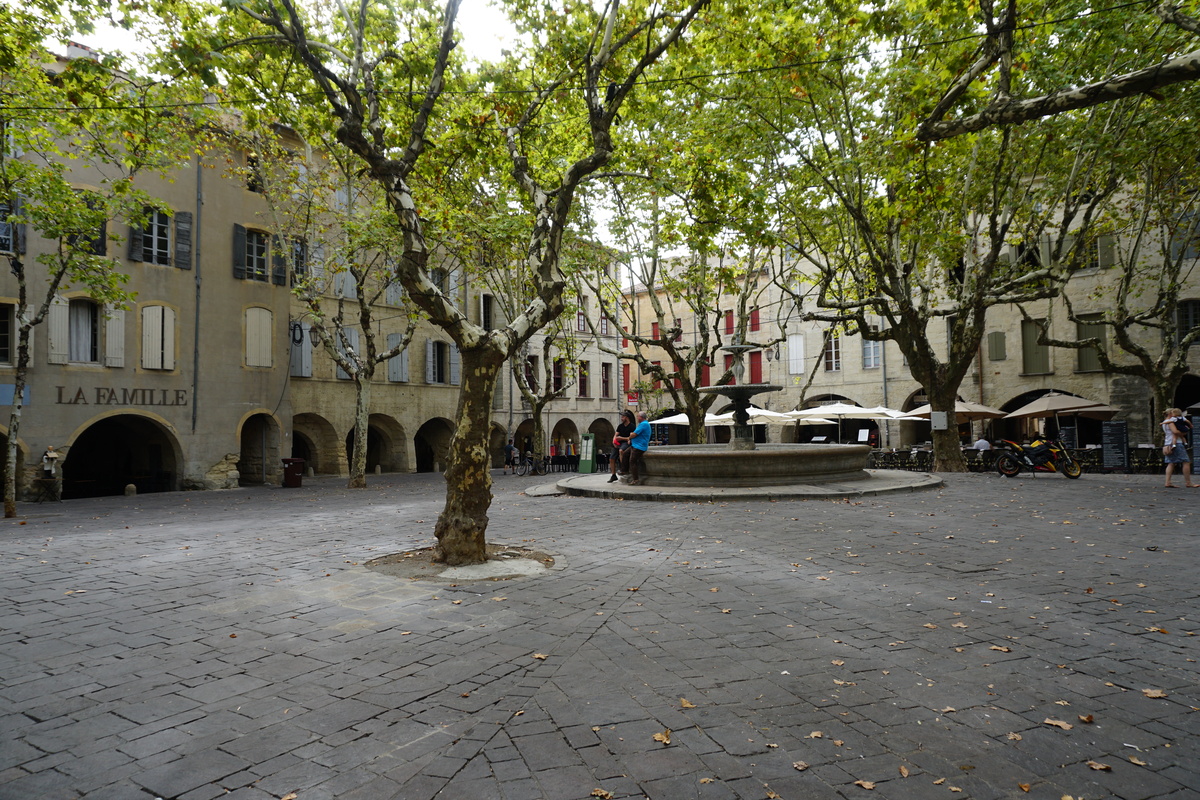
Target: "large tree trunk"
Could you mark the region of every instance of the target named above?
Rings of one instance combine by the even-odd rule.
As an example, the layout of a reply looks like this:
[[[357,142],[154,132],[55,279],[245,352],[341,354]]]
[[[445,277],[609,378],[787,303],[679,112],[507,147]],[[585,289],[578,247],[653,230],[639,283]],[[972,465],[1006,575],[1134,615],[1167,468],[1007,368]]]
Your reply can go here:
[[[690,401],[687,403],[686,412],[689,418],[689,444],[705,444],[707,441],[707,434],[705,428],[704,419],[706,415],[706,410],[700,403],[694,403]]]
[[[967,468],[961,449],[955,410],[958,385],[950,386],[945,382],[936,381],[926,389],[933,412],[942,411],[947,412],[948,429],[943,431],[932,430],[932,438],[934,451],[933,470],[940,472],[966,472]]]
[[[371,395],[372,380],[370,375],[362,375],[361,373],[355,376],[356,401],[355,408],[355,423],[353,437],[353,451],[349,471],[348,488],[366,488],[366,468],[368,432],[368,419]]]
[[[491,499],[490,454],[488,449],[492,400],[503,357],[487,347],[479,347],[461,351],[461,387],[457,418],[458,426],[450,442],[447,470],[445,476],[447,487],[446,504],[437,521],[435,532],[438,542],[434,560],[453,566],[478,564],[486,562],[485,536]]]
[[[13,396],[7,438],[5,457],[4,502],[4,518],[12,518],[17,515],[16,500],[18,476],[17,463],[19,431],[23,407],[23,395],[30,356],[29,340],[30,332],[28,327],[18,325],[18,343],[17,364],[14,375]]]

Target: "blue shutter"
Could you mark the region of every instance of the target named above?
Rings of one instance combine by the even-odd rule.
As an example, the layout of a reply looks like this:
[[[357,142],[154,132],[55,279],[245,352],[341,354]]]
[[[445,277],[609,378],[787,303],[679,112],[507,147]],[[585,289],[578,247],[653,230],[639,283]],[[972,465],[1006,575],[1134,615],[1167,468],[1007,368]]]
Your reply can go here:
[[[177,212],[174,217],[175,237],[173,258],[174,266],[180,269],[192,269],[192,240],[193,214],[189,212]]]
[[[425,381],[428,385],[434,383],[434,348],[435,344],[432,339],[427,339],[425,350]]]
[[[246,273],[246,261],[247,231],[245,227],[235,223],[233,234],[233,278],[240,280],[245,279]]]
[[[460,384],[460,373],[461,369],[460,362],[460,353],[458,347],[454,344],[449,344],[449,383],[456,386]]]

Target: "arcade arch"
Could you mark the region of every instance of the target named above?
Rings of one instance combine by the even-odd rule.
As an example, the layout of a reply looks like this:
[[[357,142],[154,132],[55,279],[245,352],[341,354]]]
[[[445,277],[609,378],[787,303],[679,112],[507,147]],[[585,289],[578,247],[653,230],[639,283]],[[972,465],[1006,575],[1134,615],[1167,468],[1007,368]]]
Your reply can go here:
[[[62,464],[62,498],[70,499],[124,494],[125,486],[132,484],[143,494],[177,489],[182,454],[180,445],[168,425],[150,416],[136,413],[118,413],[89,423],[72,437]]]
[[[273,482],[281,477],[282,467],[279,438],[279,427],[273,416],[265,412],[256,412],[243,419],[239,436],[240,445],[238,467],[240,485],[261,485]]]
[[[303,413],[293,417],[292,426],[292,444],[291,457],[305,459],[307,468],[311,468],[314,474],[324,474],[337,475],[344,474],[346,466],[343,453],[339,447],[335,430],[331,423],[323,417],[314,413]]]
[[[444,471],[448,456],[449,446],[454,430],[453,423],[443,418],[432,418],[424,423],[414,435],[414,447],[417,472],[427,472]]]

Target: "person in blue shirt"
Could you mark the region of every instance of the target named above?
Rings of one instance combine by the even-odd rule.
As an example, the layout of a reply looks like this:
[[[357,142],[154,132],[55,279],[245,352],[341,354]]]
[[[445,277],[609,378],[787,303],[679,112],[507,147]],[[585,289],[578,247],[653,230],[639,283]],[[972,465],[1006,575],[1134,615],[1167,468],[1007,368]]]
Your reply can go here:
[[[637,424],[630,438],[630,485],[640,485],[640,470],[642,458],[648,448],[651,434],[651,427],[647,420],[647,415],[645,411],[638,411],[637,416]]]

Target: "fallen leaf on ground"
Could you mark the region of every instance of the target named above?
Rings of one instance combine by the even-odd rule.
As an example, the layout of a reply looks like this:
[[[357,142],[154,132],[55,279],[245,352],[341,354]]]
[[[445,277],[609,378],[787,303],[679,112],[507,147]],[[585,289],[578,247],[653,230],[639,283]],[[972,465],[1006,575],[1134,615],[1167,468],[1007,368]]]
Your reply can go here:
[[[793,762],[793,768],[799,771],[803,771],[809,768],[809,766],[806,762],[802,761]]]
[[[906,766],[901,765],[898,770],[902,777],[906,778],[909,777],[910,772]]]
[[[1013,732],[1008,733],[1006,738],[1009,740],[1018,741],[1022,740],[1023,737],[1020,734]]]
[[[861,787],[865,789],[872,790],[875,788],[875,783],[870,781],[861,780],[857,780],[853,784]]]
[[[697,706],[686,699],[681,697],[680,702],[682,708],[696,708]]]
[[[848,681],[843,681],[838,679],[834,679],[834,683],[839,686],[853,686],[857,685],[856,682]]]
[[[593,797],[601,798],[601,800],[611,800],[615,796],[610,792],[601,788],[596,788],[592,790],[591,795]]]
[[[844,740],[840,740],[837,739],[833,740],[833,744],[838,747],[840,747],[844,745]]]
[[[835,659],[830,662],[834,665],[839,666],[840,666],[844,665],[844,661],[840,659]]]
[[[721,613],[727,614],[731,613],[731,609],[725,608],[726,609],[721,609]]]
[[[295,800],[299,795],[295,792],[291,792],[286,795],[280,798],[280,800]]]
[[[1083,723],[1090,724],[1094,722],[1094,715],[1089,714],[1087,715],[1078,715],[1078,719]]]
[[[1000,646],[994,645],[989,648],[989,650],[1004,652],[1011,652],[1011,648],[1004,646]]]
[[[1093,760],[1090,760],[1085,763],[1093,770],[1100,771],[1111,771],[1111,766],[1103,763],[1097,762]]]
[[[548,654],[535,653],[532,658],[539,660],[545,660],[548,658]]]
[[[949,713],[956,712],[956,708],[947,706],[939,710],[939,713]]]
[[[1157,689],[1144,689],[1142,691],[1144,696],[1148,698],[1157,699],[1165,698],[1168,696],[1164,691]]]
[[[954,793],[958,793],[962,792],[962,789],[958,787],[952,786],[948,786],[950,787],[947,787],[950,791]]]
[[[940,785],[944,783],[945,783],[946,779],[944,778],[940,778],[932,782],[935,785]]]
[[[450,602],[453,604],[457,605],[462,603],[462,601],[460,600],[455,600]]]
[[[665,745],[669,745],[671,742],[671,731],[668,727],[663,732],[654,734],[652,738],[656,741],[660,742]]]
[[[715,779],[708,777],[699,779],[699,783],[705,784],[713,783]]]
[[[1031,784],[1025,783],[1019,783],[1018,786],[1022,791],[1026,793],[1030,792],[1031,788]]]
[[[770,800],[782,800],[781,796],[776,793],[768,787],[764,787],[766,788],[766,797]]]
[[[966,623],[958,622],[952,624],[952,627],[960,629],[965,629],[969,627]]]
[[[1050,717],[1043,720],[1043,724],[1054,726],[1066,730],[1071,730],[1074,726],[1064,721],[1051,719]]]
[[[1147,762],[1146,762],[1135,756],[1129,757],[1129,761],[1134,764],[1140,766],[1147,766]]]
[[[932,623],[928,623],[923,626],[924,627],[930,629],[937,629],[937,625]]]
[[[1055,701],[1055,704],[1063,706],[1068,706],[1071,704],[1067,701],[1063,700],[1058,700],[1060,701]]]
[[[816,739],[823,738],[823,732],[819,731],[813,731],[808,735],[803,738],[807,738]]]

